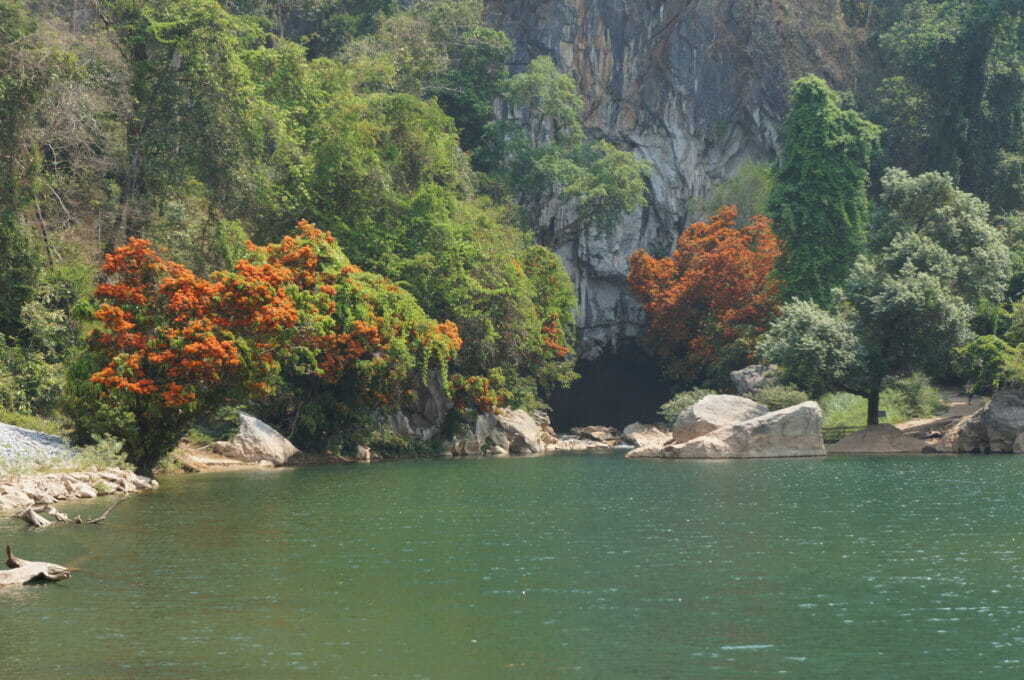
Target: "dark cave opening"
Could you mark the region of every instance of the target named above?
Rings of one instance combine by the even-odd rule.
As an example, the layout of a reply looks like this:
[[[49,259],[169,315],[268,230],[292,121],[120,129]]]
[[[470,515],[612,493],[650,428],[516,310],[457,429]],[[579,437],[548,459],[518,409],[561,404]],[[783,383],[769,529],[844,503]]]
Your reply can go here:
[[[654,423],[658,421],[657,409],[673,395],[672,383],[664,379],[662,372],[656,361],[634,342],[630,341],[621,346],[618,352],[590,361],[578,361],[576,369],[581,376],[571,387],[551,395],[548,402],[552,408],[551,418],[554,429],[559,432],[568,432],[570,428],[591,425],[606,425],[621,429],[632,422]]]

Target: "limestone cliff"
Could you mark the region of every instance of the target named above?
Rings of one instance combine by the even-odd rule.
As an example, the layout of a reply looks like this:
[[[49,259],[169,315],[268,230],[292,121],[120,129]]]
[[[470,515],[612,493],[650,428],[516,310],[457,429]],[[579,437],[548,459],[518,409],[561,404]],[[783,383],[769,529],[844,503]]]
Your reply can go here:
[[[571,221],[572,206],[553,201],[531,207],[542,243],[565,243],[557,248],[575,282],[580,302],[580,348],[582,356],[592,358],[640,332],[643,314],[625,284],[626,258],[639,247],[660,255],[668,252],[684,225],[703,216],[701,206],[711,190],[731,176],[745,159],[770,160],[777,152],[779,128],[785,113],[785,96],[790,80],[810,71],[843,87],[852,53],[837,1],[796,3],[791,0],[671,0],[644,2],[621,0],[489,0],[493,23],[508,34],[515,46],[514,70],[522,70],[532,58],[547,53],[563,71],[574,73],[586,103],[584,124],[587,131],[652,163],[648,206],[624,218],[610,237],[587,234],[575,239],[558,232]]]

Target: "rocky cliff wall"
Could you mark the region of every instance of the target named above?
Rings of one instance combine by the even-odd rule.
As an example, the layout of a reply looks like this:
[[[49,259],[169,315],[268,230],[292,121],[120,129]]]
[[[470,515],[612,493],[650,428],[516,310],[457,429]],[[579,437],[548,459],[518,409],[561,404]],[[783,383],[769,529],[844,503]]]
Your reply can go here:
[[[648,206],[624,217],[610,237],[590,233],[574,238],[559,231],[572,220],[572,207],[553,200],[531,207],[541,242],[556,243],[578,290],[581,356],[593,358],[640,334],[644,316],[625,285],[626,258],[638,248],[665,255],[686,223],[702,218],[702,204],[713,188],[728,179],[746,159],[771,160],[776,154],[789,81],[811,71],[843,87],[853,54],[837,1],[751,0],[673,0],[642,2],[623,0],[489,0],[492,23],[507,33],[515,45],[514,71],[523,70],[532,58],[545,54],[578,79],[585,102],[584,124],[587,132],[652,163]]]

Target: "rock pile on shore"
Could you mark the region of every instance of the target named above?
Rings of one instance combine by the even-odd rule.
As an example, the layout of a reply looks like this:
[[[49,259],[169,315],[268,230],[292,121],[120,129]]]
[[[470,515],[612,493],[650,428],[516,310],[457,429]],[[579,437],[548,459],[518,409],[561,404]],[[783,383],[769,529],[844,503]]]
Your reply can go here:
[[[92,498],[113,494],[129,494],[158,487],[157,481],[126,470],[111,468],[105,470],[81,472],[50,473],[18,476],[0,483],[0,512],[7,513],[23,509],[30,505],[43,505],[61,501]]]

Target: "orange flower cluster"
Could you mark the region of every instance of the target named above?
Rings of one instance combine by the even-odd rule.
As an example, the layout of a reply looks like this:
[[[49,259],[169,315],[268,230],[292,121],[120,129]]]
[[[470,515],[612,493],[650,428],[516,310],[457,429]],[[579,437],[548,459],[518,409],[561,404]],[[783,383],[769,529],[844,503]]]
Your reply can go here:
[[[564,334],[560,328],[557,315],[551,314],[547,322],[542,327],[543,341],[546,347],[552,350],[557,357],[564,357],[568,355],[572,352],[571,348],[563,344],[564,340]]]
[[[780,253],[780,246],[767,218],[755,215],[748,226],[736,228],[736,207],[723,206],[712,217],[710,223],[698,222],[690,225],[679,237],[676,250],[668,258],[656,259],[641,250],[630,256],[628,281],[632,292],[641,302],[650,320],[648,338],[667,361],[670,371],[680,377],[693,379],[718,356],[722,349],[739,341],[750,343],[778,307],[778,286],[771,276],[773,266]]]
[[[337,383],[357,365],[383,378],[362,388],[380,403],[389,403],[399,391],[390,381],[389,352],[393,341],[413,338],[415,346],[403,347],[403,352],[428,352],[446,364],[462,344],[456,325],[449,322],[439,324],[426,318],[385,317],[372,293],[388,297],[408,294],[385,280],[374,286],[359,284],[365,275],[357,266],[336,266],[344,258],[331,236],[303,219],[296,235],[265,247],[248,243],[249,257],[238,261],[232,271],[221,271],[204,280],[180,264],[161,258],[146,240],[133,239],[107,256],[103,269],[111,279],[98,287],[95,294],[102,303],[95,315],[103,327],[91,333],[90,344],[107,364],[90,378],[103,387],[105,399],[146,399],[154,406],[177,409],[203,398],[223,398],[238,391],[268,392],[266,377],[276,372],[282,360],[303,350],[315,357],[315,372],[328,383]],[[357,318],[350,318],[348,307],[342,319],[337,318],[338,300],[358,309]]]
[[[114,281],[99,285],[95,295],[104,302],[95,315],[105,328],[91,333],[90,342],[109,360],[105,367],[93,374],[90,380],[103,386],[106,396],[118,392],[155,399],[166,407],[180,407],[195,399],[198,389],[218,383],[240,372],[241,363],[240,352],[233,334],[215,322],[218,303],[222,300],[223,286],[200,278],[182,265],[162,259],[145,240],[132,238],[128,244],[107,255],[103,269]]]
[[[461,375],[454,375],[451,380],[453,399],[456,408],[463,409],[473,405],[480,413],[491,412],[505,405],[507,400],[506,394],[502,391],[495,388],[490,379],[482,376],[475,376],[465,377]]]

